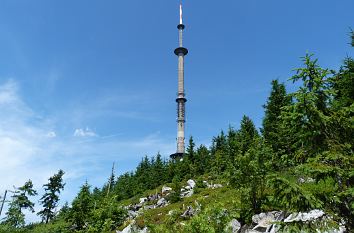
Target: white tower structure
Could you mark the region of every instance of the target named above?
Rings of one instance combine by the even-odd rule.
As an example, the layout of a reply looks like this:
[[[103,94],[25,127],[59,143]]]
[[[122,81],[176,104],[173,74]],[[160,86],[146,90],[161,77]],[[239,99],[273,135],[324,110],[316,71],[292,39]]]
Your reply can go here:
[[[179,32],[179,47],[175,48],[174,52],[178,57],[178,89],[176,101],[177,103],[177,152],[170,157],[174,158],[183,157],[185,150],[185,103],[188,101],[185,97],[184,86],[184,58],[188,53],[188,49],[183,47],[183,31],[185,27],[183,23],[182,12],[182,4],[180,4],[180,21],[177,27]]]

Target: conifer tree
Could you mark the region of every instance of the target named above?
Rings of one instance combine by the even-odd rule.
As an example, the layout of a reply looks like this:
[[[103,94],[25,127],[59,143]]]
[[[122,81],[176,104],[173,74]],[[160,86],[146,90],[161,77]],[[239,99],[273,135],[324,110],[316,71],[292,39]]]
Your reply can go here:
[[[195,162],[197,174],[199,174],[200,175],[205,173],[210,170],[210,152],[205,145],[201,145],[197,148],[196,153],[196,162]]]
[[[89,221],[90,214],[93,209],[94,205],[93,199],[90,190],[90,186],[87,181],[86,181],[84,185],[81,188],[76,198],[73,200],[72,205],[69,216],[70,222],[76,226],[77,230],[81,230]]]
[[[193,163],[195,159],[195,150],[194,152],[195,145],[192,135],[189,139],[189,143],[186,151],[190,161]]]
[[[327,122],[328,110],[328,104],[333,91],[329,87],[329,76],[332,72],[330,70],[321,68],[317,63],[318,59],[312,59],[312,55],[306,54],[306,56],[302,58],[304,63],[304,67],[296,69],[296,74],[290,79],[294,82],[301,81],[302,85],[299,90],[291,94],[294,100],[293,104],[284,108],[282,116],[282,124],[281,128],[283,140],[286,145],[285,148],[291,148],[288,152],[288,154],[292,153],[296,150],[295,161],[298,163],[304,163],[306,159],[311,157],[316,153],[327,149],[326,140],[330,137],[330,133]],[[296,149],[301,147],[301,150]]]
[[[135,173],[135,179],[137,180],[138,184],[138,192],[141,192],[147,189],[149,189],[153,188],[152,178],[151,174],[152,166],[150,161],[148,157],[146,155],[139,164]]]
[[[228,152],[230,157],[232,161],[234,160],[236,155],[238,154],[240,149],[240,145],[239,143],[240,139],[239,132],[233,128],[234,127],[229,126],[228,135],[227,134],[228,148]]]
[[[48,223],[51,220],[55,217],[55,210],[58,205],[59,197],[60,192],[64,189],[65,183],[63,183],[63,178],[64,172],[61,170],[59,170],[58,173],[49,178],[49,183],[43,185],[44,189],[45,189],[45,193],[40,200],[40,202],[43,206],[44,207],[39,213],[38,211],[38,215],[42,217],[42,222]]]
[[[107,196],[111,193],[112,189],[114,189],[115,181],[115,163],[113,163],[112,166],[111,173],[108,179],[107,183],[105,183],[102,189],[102,193]]]
[[[349,107],[354,101],[354,61],[353,59],[348,57],[344,61],[344,65],[340,70],[336,76],[331,80],[332,88],[334,88],[335,92],[334,103],[334,107]]]
[[[227,168],[231,161],[228,152],[228,142],[227,137],[223,131],[221,131],[221,132],[218,136],[213,138],[212,147],[211,145],[212,165],[212,170],[215,176],[216,175],[221,175]]]
[[[269,160],[270,160],[271,152],[270,148],[264,143],[264,139],[260,137],[256,137],[250,145],[248,150],[242,155],[236,157],[235,160],[236,165],[234,169],[230,178],[230,184],[241,191],[241,214],[243,215],[241,221],[247,222],[253,214],[261,211],[261,207],[263,203],[265,198],[266,180],[266,176],[270,169],[270,165]]]
[[[283,107],[288,105],[291,103],[291,99],[286,92],[285,85],[281,83],[277,80],[273,80],[271,83],[272,87],[271,92],[266,104],[263,106],[265,109],[265,116],[263,120],[263,126],[262,133],[264,138],[269,145],[271,145],[275,152],[279,150],[279,143],[280,137],[279,133],[280,119],[281,112]]]
[[[159,152],[156,156],[156,158],[152,168],[153,170],[153,176],[154,180],[153,183],[157,186],[161,184],[166,181],[166,179],[165,174],[166,176],[165,169],[165,165],[164,161],[163,161],[160,153]]]
[[[136,177],[131,173],[128,172],[121,175],[117,178],[116,184],[114,188],[114,193],[116,196],[117,200],[127,199],[138,193],[137,186],[136,182],[137,184]]]
[[[243,156],[251,146],[255,139],[259,137],[258,131],[257,130],[253,122],[249,117],[244,115],[241,121],[239,133],[240,145],[240,151]]]
[[[218,136],[213,138],[212,143],[211,150],[211,154],[214,155],[216,151],[222,151],[227,152],[227,147],[228,147],[227,143],[227,139],[223,131],[221,131],[221,132]]]
[[[28,199],[30,198],[29,197],[37,195],[37,193],[33,188],[33,184],[31,180],[28,180],[24,185],[16,189],[13,196],[12,197],[12,201],[10,202],[10,206],[6,214],[5,221],[4,223],[9,225],[13,227],[20,227],[24,225],[25,223],[25,216],[22,211],[23,209],[27,209],[32,212],[34,212],[34,203]]]
[[[175,176],[172,181],[172,193],[170,195],[169,200],[173,203],[180,201],[181,199],[180,194],[181,196],[181,189],[180,178],[181,177]]]

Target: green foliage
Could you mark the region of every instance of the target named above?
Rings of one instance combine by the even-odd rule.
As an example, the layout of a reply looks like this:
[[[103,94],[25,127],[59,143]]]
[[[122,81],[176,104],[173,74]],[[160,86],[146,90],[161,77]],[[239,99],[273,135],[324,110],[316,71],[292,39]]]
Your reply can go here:
[[[27,226],[24,228],[24,232],[29,233],[69,233],[73,231],[70,231],[70,224],[62,220],[60,221],[52,221],[47,224],[42,224],[44,223],[38,224],[31,224]]]
[[[115,173],[114,169],[115,163],[113,163],[110,177],[109,177],[107,182],[102,188],[102,194],[106,194],[107,196],[112,193],[111,192],[115,184]],[[95,190],[97,195],[97,191],[99,190]]]
[[[323,202],[317,199],[314,195],[303,188],[299,185],[285,178],[281,177],[277,175],[272,175],[268,177],[268,185],[273,191],[273,195],[269,197],[269,201],[273,207],[277,207],[278,209],[292,212],[296,212],[300,211],[304,212],[308,211],[312,209],[317,209],[323,207]]]
[[[244,155],[240,155],[236,157],[235,162],[235,169],[230,179],[230,184],[237,188],[241,190],[241,207],[240,205],[241,213],[241,222],[249,222],[253,214],[261,211],[262,205],[264,201],[265,197],[266,185],[266,176],[268,171],[270,167],[270,160],[271,150],[265,145],[264,141],[260,138],[255,138],[250,147]]]
[[[182,228],[182,232],[203,233],[209,233],[216,232],[214,233],[225,232],[226,224],[231,220],[231,216],[227,209],[222,208],[224,207],[218,206],[217,205],[205,209],[194,217]]]
[[[181,191],[180,191],[181,189],[180,178],[176,176],[176,177],[173,178],[172,185],[172,191],[168,198],[168,199],[171,203],[175,203],[180,201],[181,199],[180,194],[181,196]]]
[[[336,91],[334,98],[334,104],[333,102],[334,107],[338,108],[341,107],[349,107],[352,103],[353,105],[354,97],[354,61],[353,59],[348,57],[344,60],[344,64],[339,71],[338,74],[333,77],[331,81],[332,88]]]
[[[42,221],[46,223],[47,223],[55,217],[55,211],[54,211],[58,205],[60,191],[63,190],[65,185],[62,178],[64,174],[63,170],[59,170],[58,173],[49,178],[49,183],[44,185],[43,186],[45,190],[45,193],[40,200],[40,202],[43,206],[44,207],[39,213],[38,211],[38,215],[42,217]]]
[[[0,225],[0,233],[25,233],[25,229],[21,228],[16,228],[8,224],[3,224],[5,223],[1,224]]]
[[[189,159],[193,164],[195,160],[195,145],[192,135],[189,139],[189,143],[187,148],[186,150],[187,156],[188,154]]]
[[[89,232],[98,232],[96,233],[105,232],[110,232],[117,228],[119,226],[123,224],[127,216],[127,211],[124,209],[116,202],[114,197],[106,197],[100,204],[95,206],[97,207],[92,211],[92,216],[90,216],[91,222],[92,222],[89,227]]]
[[[34,203],[28,199],[30,198],[29,197],[37,195],[37,193],[33,188],[33,184],[31,180],[28,180],[24,185],[16,189],[12,197],[12,201],[10,203],[8,211],[6,213],[4,224],[15,228],[24,226],[25,222],[25,216],[22,211],[23,209],[27,209],[32,212],[34,212]]]
[[[280,128],[281,118],[280,118],[282,110],[285,106],[289,106],[291,103],[291,98],[286,92],[285,85],[278,82],[278,80],[272,80],[272,87],[271,92],[267,102],[263,107],[265,108],[265,116],[263,119],[263,125],[262,134],[265,140],[272,148],[276,153],[281,153],[282,148],[279,142],[281,141]]]
[[[77,196],[73,201],[72,204],[72,208],[70,209],[68,221],[78,230],[82,230],[85,227],[87,227],[89,218],[94,207],[94,201],[91,195],[90,189],[90,185],[86,182],[81,188]]]
[[[294,104],[286,107],[282,113],[283,121],[283,127],[284,131],[291,135],[292,140],[288,141],[291,145],[292,149],[300,150],[302,152],[297,154],[296,163],[303,163],[317,151],[322,151],[326,149],[326,140],[328,136],[328,127],[326,123],[328,113],[327,108],[330,98],[334,91],[329,88],[329,75],[332,73],[327,69],[320,68],[317,63],[317,59],[312,60],[312,55],[305,54],[307,55],[303,57],[304,67],[296,69],[296,74],[291,79],[293,82],[302,81],[302,85],[299,90],[291,94],[294,100]]]

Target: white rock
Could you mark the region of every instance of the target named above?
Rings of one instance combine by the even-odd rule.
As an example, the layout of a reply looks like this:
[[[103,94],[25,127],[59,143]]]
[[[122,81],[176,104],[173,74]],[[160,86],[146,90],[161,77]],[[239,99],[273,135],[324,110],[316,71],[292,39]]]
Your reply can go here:
[[[136,218],[138,216],[138,212],[132,211],[133,210],[128,210],[128,216],[132,219]]]
[[[163,194],[168,192],[172,191],[172,188],[171,188],[167,186],[163,186],[162,188],[162,192]]]
[[[179,195],[183,198],[184,197],[190,197],[194,194],[194,190],[192,189],[181,193],[181,195]]]
[[[212,188],[214,189],[218,188],[222,188],[224,186],[220,184],[216,184],[212,185],[213,187]]]
[[[303,183],[312,183],[316,182],[316,180],[310,177],[305,178],[301,177],[298,179],[298,183],[302,184]]]
[[[339,226],[339,229],[333,229],[326,231],[322,232],[318,230],[317,231],[317,232],[322,233],[344,233],[346,232],[346,228],[343,226]]]
[[[165,198],[160,198],[162,199],[159,199],[156,205],[158,206],[156,207],[162,207],[167,205],[168,203]]]
[[[153,205],[146,205],[145,207],[144,205],[144,210],[155,209],[155,206]]]
[[[131,224],[127,226],[127,227],[122,230],[124,231],[118,231],[117,229],[116,233],[148,233],[148,229],[146,226],[144,229],[140,229],[137,227],[132,225],[134,224],[132,222]]]
[[[276,221],[280,221],[284,219],[284,212],[274,211],[272,212],[262,213],[252,216],[252,221],[256,224],[258,224],[252,229],[255,230],[258,228],[263,228],[270,229],[272,224]]]
[[[183,188],[187,190],[193,189],[192,188],[192,187],[188,185]]]
[[[196,185],[195,181],[191,179],[187,181],[188,185],[193,189]]]
[[[296,222],[301,221],[305,222],[306,221],[310,221],[315,220],[325,215],[325,213],[321,210],[316,209],[311,211],[307,213],[300,213],[302,212],[290,214],[290,215],[283,221],[287,223],[290,222]]]
[[[193,192],[195,191],[192,190],[188,191],[188,193],[184,196],[186,197],[190,197],[195,193]]]
[[[145,197],[139,199],[139,203],[141,204],[147,201],[148,199]]]
[[[169,216],[173,215],[176,211],[174,210],[170,210],[167,215]]]
[[[228,224],[226,228],[226,232],[237,233],[241,228],[241,223],[236,220],[237,219],[232,219]]]
[[[116,231],[116,233],[131,233],[132,231],[132,225],[131,224],[129,225],[122,230],[124,231]]]
[[[186,211],[180,216],[184,218],[193,217],[195,214],[195,212],[192,206],[188,206]]]

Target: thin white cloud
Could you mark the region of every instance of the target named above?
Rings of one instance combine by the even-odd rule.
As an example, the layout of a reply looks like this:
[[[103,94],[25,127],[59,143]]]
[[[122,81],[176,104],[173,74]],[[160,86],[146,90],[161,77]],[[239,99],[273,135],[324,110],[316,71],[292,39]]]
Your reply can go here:
[[[80,129],[82,128],[76,129],[75,128],[74,135],[76,137],[94,137],[98,135],[93,131],[87,127],[86,129]]]

